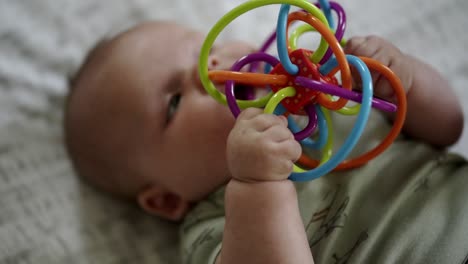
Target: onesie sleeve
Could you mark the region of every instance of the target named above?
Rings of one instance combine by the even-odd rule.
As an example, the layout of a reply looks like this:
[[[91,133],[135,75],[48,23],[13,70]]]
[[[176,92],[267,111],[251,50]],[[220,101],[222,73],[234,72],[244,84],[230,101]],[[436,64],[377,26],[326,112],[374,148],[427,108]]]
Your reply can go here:
[[[214,264],[221,249],[222,236],[224,228],[225,219],[224,214],[224,188],[221,189],[212,194],[206,199],[198,203],[186,217],[181,227],[180,232],[181,241],[182,263],[187,264]]]

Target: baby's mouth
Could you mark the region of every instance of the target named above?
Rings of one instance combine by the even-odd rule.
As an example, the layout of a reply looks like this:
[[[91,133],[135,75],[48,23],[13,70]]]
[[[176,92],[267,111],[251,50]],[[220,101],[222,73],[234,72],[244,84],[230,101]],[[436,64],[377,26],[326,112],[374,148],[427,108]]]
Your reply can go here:
[[[255,97],[255,92],[253,87],[248,85],[237,84],[234,86],[235,96],[236,98],[242,100],[253,100]]]
[[[269,90],[268,88],[254,87],[250,85],[240,84],[234,84],[234,90],[235,98],[239,100],[254,100],[258,98],[262,97],[268,94]],[[216,84],[215,86],[218,91],[226,95],[226,85],[224,84]]]
[[[256,97],[254,88],[252,86],[240,84],[234,84],[234,90],[235,98],[239,100],[252,100]],[[215,86],[218,91],[226,95],[226,85],[224,84],[216,84]]]

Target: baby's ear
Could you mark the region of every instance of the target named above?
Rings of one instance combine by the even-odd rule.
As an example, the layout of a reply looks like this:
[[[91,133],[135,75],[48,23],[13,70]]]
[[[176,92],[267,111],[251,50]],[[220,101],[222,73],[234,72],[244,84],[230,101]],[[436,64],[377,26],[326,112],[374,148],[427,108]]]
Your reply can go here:
[[[150,214],[154,215],[170,220],[174,221],[178,221],[182,219],[185,215],[189,209],[190,203],[178,195],[163,188],[155,185],[154,185],[147,188],[138,194],[138,203],[143,210]]]

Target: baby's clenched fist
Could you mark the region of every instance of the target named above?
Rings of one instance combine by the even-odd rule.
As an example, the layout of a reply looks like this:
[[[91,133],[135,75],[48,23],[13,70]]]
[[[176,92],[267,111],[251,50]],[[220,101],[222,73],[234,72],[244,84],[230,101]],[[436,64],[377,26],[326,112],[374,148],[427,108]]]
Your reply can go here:
[[[228,166],[233,178],[242,181],[275,181],[287,179],[292,171],[294,162],[300,157],[302,151],[299,143],[295,140],[293,135],[287,126],[287,119],[283,116],[278,116],[271,114],[264,114],[261,109],[252,108],[248,108],[240,114],[228,138],[227,145],[227,158]]]
[[[411,57],[401,52],[398,48],[388,41],[378,36],[369,36],[365,37],[354,37],[350,39],[344,48],[346,53],[358,56],[368,57],[376,60],[388,67],[399,77],[406,92],[411,88],[414,71],[414,66],[416,65]],[[371,71],[372,80],[374,85],[374,91],[377,96],[390,101],[395,101],[394,95],[394,91],[389,81],[383,76],[379,72]],[[355,79],[357,87],[361,87],[361,81],[357,72],[352,69]]]

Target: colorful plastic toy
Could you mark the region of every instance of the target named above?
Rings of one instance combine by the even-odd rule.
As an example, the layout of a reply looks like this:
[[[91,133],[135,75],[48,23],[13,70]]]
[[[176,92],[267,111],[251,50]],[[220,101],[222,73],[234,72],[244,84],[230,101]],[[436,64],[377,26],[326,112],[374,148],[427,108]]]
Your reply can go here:
[[[309,119],[308,125],[300,131],[292,118],[288,117],[289,126],[295,137],[304,147],[321,150],[322,156],[320,160],[314,160],[303,153],[289,178],[296,181],[312,180],[332,171],[353,168],[363,165],[384,151],[398,135],[403,125],[406,112],[406,97],[399,78],[387,67],[374,59],[345,55],[341,46],[346,25],[346,17],[343,8],[336,2],[322,0],[315,5],[303,0],[251,0],[238,6],[223,16],[213,27],[204,41],[199,58],[199,72],[201,81],[208,93],[220,103],[227,104],[236,118],[242,109],[249,107],[264,108],[265,113],[307,115]],[[258,52],[241,57],[232,67],[230,71],[208,70],[208,59],[210,50],[217,37],[234,19],[251,10],[271,4],[281,4],[276,30],[267,40]],[[390,112],[396,112],[393,127],[380,144],[373,149],[357,157],[345,160],[358,141],[367,122],[371,107]],[[357,120],[349,135],[337,153],[332,154],[333,138],[333,129],[329,109],[345,115],[357,115]],[[373,90],[370,70],[377,71],[387,78],[392,85],[397,98],[397,105],[373,97]],[[297,48],[297,38],[307,31],[317,31],[322,37],[318,48],[314,51]],[[359,72],[362,82],[362,92],[353,92],[350,64]],[[235,99],[235,82],[249,87],[248,100]],[[276,38],[279,59],[265,52]],[[251,89],[271,89],[269,95],[259,98],[255,98]],[[300,20],[306,23],[296,28],[289,36],[288,30],[292,22]],[[220,93],[215,87],[213,82],[226,84],[225,94]],[[268,66],[263,74],[257,71],[259,62],[265,62]],[[290,13],[290,5],[298,7],[303,10]],[[348,100],[360,103],[352,107],[346,107]],[[249,72],[239,72],[245,65],[250,65]],[[336,28],[331,11],[336,13],[337,18]],[[314,141],[309,137],[317,132],[319,137]],[[341,85],[335,76],[338,71],[341,76]],[[339,98],[334,101],[332,96]]]

